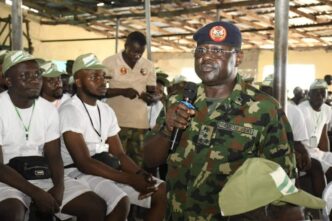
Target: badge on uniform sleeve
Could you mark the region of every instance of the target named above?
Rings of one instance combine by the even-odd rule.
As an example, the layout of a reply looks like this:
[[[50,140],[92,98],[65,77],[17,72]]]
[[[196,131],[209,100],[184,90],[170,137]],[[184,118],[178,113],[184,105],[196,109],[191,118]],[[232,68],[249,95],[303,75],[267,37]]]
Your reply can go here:
[[[140,73],[144,76],[147,74],[147,70],[145,68],[141,68]]]
[[[227,33],[226,29],[222,26],[215,26],[210,29],[209,35],[212,40],[216,42],[220,42],[224,40],[225,40],[226,36],[227,38]]]
[[[121,67],[120,69],[120,73],[123,75],[127,74],[127,68],[125,67]]]

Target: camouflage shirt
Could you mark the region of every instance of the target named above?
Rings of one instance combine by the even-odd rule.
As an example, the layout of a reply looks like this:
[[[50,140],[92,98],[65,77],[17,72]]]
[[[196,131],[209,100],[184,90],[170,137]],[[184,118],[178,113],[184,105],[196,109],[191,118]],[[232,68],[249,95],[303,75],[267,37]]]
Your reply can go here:
[[[168,166],[167,184],[168,192],[168,220],[178,221],[219,220],[228,220],[220,216],[218,205],[218,195],[230,175],[249,157],[263,157],[279,163],[291,177],[295,177],[295,161],[293,137],[288,121],[278,102],[266,94],[247,84],[238,75],[237,82],[231,95],[217,104],[213,111],[208,114],[208,110],[203,85],[199,85],[196,102],[197,112],[187,129],[183,132],[180,143],[175,153],[168,155]],[[158,118],[156,127],[148,136],[155,135],[164,123],[164,117],[162,113]],[[182,95],[175,95],[169,98],[168,106],[178,103],[182,99]]]

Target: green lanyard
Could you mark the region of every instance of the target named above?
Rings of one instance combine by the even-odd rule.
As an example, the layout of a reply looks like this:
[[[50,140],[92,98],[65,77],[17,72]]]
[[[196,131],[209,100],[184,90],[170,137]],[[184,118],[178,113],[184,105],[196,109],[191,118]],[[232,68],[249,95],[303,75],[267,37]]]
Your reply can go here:
[[[24,127],[26,140],[30,139],[29,138],[29,131],[31,123],[32,117],[34,112],[35,104],[35,100],[33,103],[33,107],[32,112],[30,116],[30,118],[28,126],[25,125],[21,116],[17,107],[14,104],[15,110],[19,118],[22,123],[23,127]]]

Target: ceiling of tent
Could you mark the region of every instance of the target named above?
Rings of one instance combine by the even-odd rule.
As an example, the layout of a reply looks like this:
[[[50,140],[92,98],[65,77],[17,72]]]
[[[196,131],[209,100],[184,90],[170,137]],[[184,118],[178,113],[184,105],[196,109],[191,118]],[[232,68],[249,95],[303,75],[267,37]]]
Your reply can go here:
[[[218,19],[231,21],[239,27],[243,34],[244,49],[254,48],[269,49],[273,48],[275,11],[274,4],[276,0],[151,0],[151,19],[152,51],[156,52],[177,51],[190,51],[195,45],[192,39],[193,33],[203,25]],[[35,10],[28,12],[40,16],[40,23],[50,25],[66,24],[79,26],[87,30],[99,33],[110,39],[116,38],[116,26],[119,22],[119,38],[124,38],[129,33],[136,30],[146,30],[146,23],[144,5],[144,0],[23,0],[23,4]],[[289,21],[289,49],[299,49],[318,48],[331,49],[332,45],[332,0],[290,0]]]

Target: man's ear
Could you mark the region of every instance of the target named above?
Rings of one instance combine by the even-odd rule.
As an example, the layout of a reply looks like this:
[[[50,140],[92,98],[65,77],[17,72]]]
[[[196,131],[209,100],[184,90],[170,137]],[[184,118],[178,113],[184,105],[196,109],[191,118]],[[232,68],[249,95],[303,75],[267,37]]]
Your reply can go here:
[[[236,53],[236,67],[238,67],[242,62],[244,55],[243,51],[241,49],[240,51]]]
[[[76,86],[79,88],[81,88],[82,84],[80,79],[78,78],[76,78],[75,81]]]

